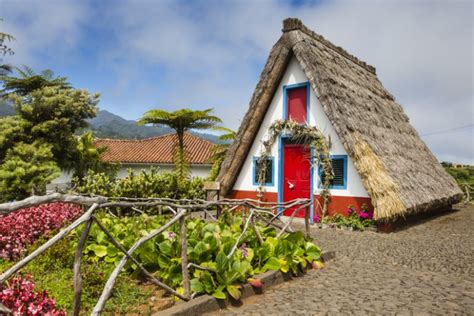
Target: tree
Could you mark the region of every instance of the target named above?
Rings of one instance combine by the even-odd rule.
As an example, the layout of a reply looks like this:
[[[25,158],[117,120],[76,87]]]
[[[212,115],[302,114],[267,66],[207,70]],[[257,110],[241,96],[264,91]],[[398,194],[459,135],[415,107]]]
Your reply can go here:
[[[25,130],[27,123],[18,116],[8,116],[6,117],[0,117],[0,163],[3,161],[8,150],[14,146],[17,143],[24,140]]]
[[[1,93],[5,96],[15,94],[24,97],[28,97],[29,94],[34,91],[46,87],[56,87],[62,89],[71,89],[71,86],[66,77],[55,76],[53,71],[49,69],[44,70],[39,73],[37,73],[31,68],[25,65],[21,68],[15,66],[14,69],[18,73],[18,77],[4,75],[0,77],[0,79],[4,84],[4,88]]]
[[[14,51],[4,43],[7,41],[10,42],[15,40],[15,39],[12,35],[2,32],[0,32],[0,55],[4,56],[7,55],[13,55]],[[0,75],[4,75],[12,70],[12,66],[8,64],[0,64]],[[4,59],[0,59],[1,62]],[[1,18],[0,21],[2,20]]]
[[[31,144],[26,144],[22,142],[18,143],[7,151],[4,163],[0,165],[0,200],[9,201],[16,199],[23,199],[31,194],[44,193],[46,184],[48,183],[59,175],[59,168],[52,159],[53,155],[51,151],[51,145],[45,144],[37,141]]]
[[[173,112],[169,112],[164,110],[154,109],[145,113],[139,121],[139,124],[151,124],[168,126],[176,131],[177,139],[177,147],[175,148],[174,161],[178,179],[183,180],[189,175],[189,168],[186,156],[184,140],[184,134],[187,130],[194,129],[209,129],[214,127],[218,124],[222,122],[222,120],[216,116],[211,115],[213,109],[208,109],[200,111],[196,111],[188,109],[181,109]]]
[[[60,168],[67,170],[73,169],[74,165],[78,158],[77,145],[77,140],[74,135],[77,130],[87,126],[87,119],[92,118],[96,115],[96,106],[99,101],[99,94],[90,95],[86,90],[70,89],[65,89],[55,86],[53,87],[43,87],[29,93],[28,98],[22,97],[16,94],[11,95],[11,99],[14,101],[16,110],[20,118],[24,121],[25,129],[24,142],[31,143],[36,140],[40,140],[44,143],[51,144],[53,156]]]
[[[99,148],[94,145],[93,133],[90,131],[78,137],[77,149],[78,155],[78,159],[74,167],[74,172],[73,177],[77,177],[79,182],[87,175],[89,171],[93,171],[94,173],[109,172],[113,172],[116,168],[109,163],[102,161],[102,156],[108,148],[106,147],[101,147]]]
[[[209,178],[212,181],[216,179],[220,171],[222,163],[227,153],[227,151],[231,143],[235,140],[236,132],[228,128],[224,127],[218,127],[214,129],[220,131],[226,132],[219,136],[219,140],[223,143],[216,145],[213,149],[213,154],[210,159],[212,166]]]
[[[80,128],[87,126],[87,119],[94,117],[99,96],[90,94],[84,90],[65,89],[53,86],[54,87],[42,87],[31,92],[26,97],[14,93],[9,96],[14,103],[17,115],[0,119],[0,199],[18,199],[27,196],[32,192],[39,193],[44,192],[45,185],[57,176],[58,167],[69,171],[80,164],[85,164],[78,147],[78,141],[74,133]]]

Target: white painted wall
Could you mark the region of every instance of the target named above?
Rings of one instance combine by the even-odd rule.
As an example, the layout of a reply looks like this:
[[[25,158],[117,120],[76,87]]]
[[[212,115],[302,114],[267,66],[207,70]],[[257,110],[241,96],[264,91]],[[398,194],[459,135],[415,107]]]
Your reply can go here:
[[[288,66],[278,88],[275,93],[263,122],[258,132],[255,143],[253,143],[239,175],[233,189],[240,190],[253,191],[257,189],[257,186],[253,185],[253,156],[259,156],[263,149],[262,141],[268,139],[268,128],[275,120],[283,118],[283,86],[286,85],[307,82],[307,78],[295,57],[293,57]],[[348,155],[340,140],[317,98],[312,88],[310,89],[310,108],[309,123],[317,128],[327,137],[331,137],[332,146],[330,152],[333,155]],[[367,192],[363,186],[359,175],[353,164],[352,160],[348,157],[347,189],[331,189],[331,196],[345,196],[368,197]],[[274,174],[274,186],[265,186],[266,192],[277,192],[279,180],[278,175],[278,165],[279,161],[278,150],[278,141],[272,146],[272,155],[275,159]],[[314,194],[319,194],[318,184],[319,180],[317,169],[314,173]]]
[[[146,164],[123,164],[116,175],[120,178],[125,178],[128,174],[128,169],[132,169],[137,175],[142,169],[149,169],[154,165]],[[206,178],[210,175],[211,165],[190,165],[190,173],[192,177],[197,177]],[[60,176],[51,182],[52,185],[65,184],[70,183],[72,177],[72,173],[62,171]],[[159,167],[160,173],[164,173],[173,171],[175,165],[167,164],[158,164],[153,166]]]
[[[139,173],[143,169],[151,168],[153,166],[149,164],[123,164],[118,172],[118,178],[125,178],[128,174],[128,169],[132,169],[135,173]],[[211,168],[211,165],[190,165],[190,173],[192,177],[198,177],[205,178],[209,176]],[[174,171],[174,165],[170,164],[158,164],[154,166],[158,166],[160,173],[165,173]]]

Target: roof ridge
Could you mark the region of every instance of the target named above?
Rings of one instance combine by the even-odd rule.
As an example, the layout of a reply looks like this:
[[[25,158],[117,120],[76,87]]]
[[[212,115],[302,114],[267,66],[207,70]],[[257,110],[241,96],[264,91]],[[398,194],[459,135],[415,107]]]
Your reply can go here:
[[[376,75],[376,68],[373,66],[359,59],[355,56],[351,54],[341,47],[335,45],[321,35],[313,31],[304,25],[300,19],[296,18],[288,18],[283,21],[283,27],[282,31],[283,33],[292,31],[297,30],[301,31],[309,36],[313,39],[316,40],[327,47],[335,51],[344,57],[355,63],[371,73]]]
[[[105,141],[103,140],[110,141],[114,141],[133,142],[141,142],[145,141],[152,140],[169,136],[176,134],[177,133],[172,132],[164,134],[140,139],[132,139],[114,138],[96,138],[95,141]]]
[[[102,141],[125,142],[144,142],[175,135],[177,134],[175,132],[171,132],[166,134],[140,139],[124,139],[104,138],[97,138],[93,141],[95,142]],[[212,142],[199,136],[193,134],[185,130],[184,134],[187,135],[198,138],[202,141],[215,145],[216,144]]]

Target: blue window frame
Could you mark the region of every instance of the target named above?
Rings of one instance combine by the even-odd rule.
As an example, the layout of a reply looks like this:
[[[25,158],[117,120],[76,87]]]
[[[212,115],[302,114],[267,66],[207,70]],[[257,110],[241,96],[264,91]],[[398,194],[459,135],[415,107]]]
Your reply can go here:
[[[331,155],[330,157],[334,173],[334,177],[331,182],[329,189],[347,189],[347,155]],[[318,171],[319,179],[319,183],[318,187],[321,188],[324,180],[324,173],[321,166],[319,166]]]
[[[274,184],[274,157],[268,157],[263,161],[259,161],[261,157],[253,157],[253,185],[273,186]],[[258,180],[258,171],[260,167],[262,167],[266,168],[265,177],[265,182],[263,183],[259,183]]]

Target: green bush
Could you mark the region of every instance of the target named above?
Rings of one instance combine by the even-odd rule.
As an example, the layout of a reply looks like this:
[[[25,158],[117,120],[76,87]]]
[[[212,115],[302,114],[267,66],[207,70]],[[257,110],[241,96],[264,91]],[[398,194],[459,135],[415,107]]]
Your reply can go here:
[[[159,173],[159,168],[152,168],[148,170],[143,170],[136,175],[130,168],[127,177],[122,179],[116,178],[110,174],[102,173],[89,172],[88,175],[79,182],[77,178],[73,179],[74,190],[79,193],[100,195],[110,197],[152,198],[154,197],[180,199],[199,199],[204,198],[205,194],[203,188],[203,179],[196,177],[179,181],[178,176],[174,173]]]
[[[465,184],[467,184],[471,186],[474,186],[474,167],[472,166],[459,167],[457,168],[451,167],[447,167],[445,166],[446,171],[455,179],[459,186],[463,188]]]

